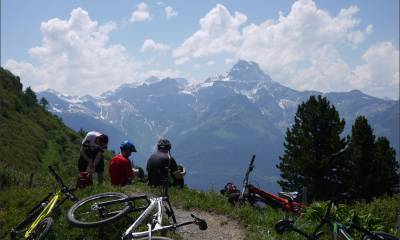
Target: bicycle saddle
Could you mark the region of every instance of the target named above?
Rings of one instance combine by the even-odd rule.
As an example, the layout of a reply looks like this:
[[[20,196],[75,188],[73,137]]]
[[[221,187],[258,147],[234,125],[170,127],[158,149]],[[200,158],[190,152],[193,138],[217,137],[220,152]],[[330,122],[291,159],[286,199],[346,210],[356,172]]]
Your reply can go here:
[[[294,201],[295,199],[299,197],[299,193],[297,192],[279,192],[278,194],[279,196],[284,198],[290,201]]]

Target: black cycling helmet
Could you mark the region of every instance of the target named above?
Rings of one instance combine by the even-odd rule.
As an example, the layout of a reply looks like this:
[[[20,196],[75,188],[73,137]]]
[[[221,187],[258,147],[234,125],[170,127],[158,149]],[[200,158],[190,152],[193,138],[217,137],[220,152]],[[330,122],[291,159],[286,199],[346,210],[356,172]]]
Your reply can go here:
[[[121,151],[131,150],[129,151],[133,152],[137,152],[137,151],[134,144],[132,144],[134,143],[128,140],[126,140],[122,142],[120,146]]]
[[[171,148],[171,144],[169,140],[165,139],[160,139],[157,144],[157,148],[160,150],[170,150]]]

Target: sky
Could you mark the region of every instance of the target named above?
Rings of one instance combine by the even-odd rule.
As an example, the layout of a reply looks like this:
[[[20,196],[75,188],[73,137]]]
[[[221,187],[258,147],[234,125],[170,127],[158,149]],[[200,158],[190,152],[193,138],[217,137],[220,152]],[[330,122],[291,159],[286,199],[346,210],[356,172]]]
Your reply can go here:
[[[50,88],[69,95],[98,95],[126,83],[140,84],[149,77],[182,77],[193,83],[199,83],[213,76],[226,73],[240,59],[256,62],[275,81],[297,90],[315,90],[324,92],[360,90],[367,94],[382,98],[399,99],[399,0],[352,0],[318,1],[307,0],[291,1],[280,0],[194,1],[144,1],[122,0],[118,1],[70,0],[1,0],[1,66],[20,76],[24,87],[31,86],[33,90],[40,91]]]

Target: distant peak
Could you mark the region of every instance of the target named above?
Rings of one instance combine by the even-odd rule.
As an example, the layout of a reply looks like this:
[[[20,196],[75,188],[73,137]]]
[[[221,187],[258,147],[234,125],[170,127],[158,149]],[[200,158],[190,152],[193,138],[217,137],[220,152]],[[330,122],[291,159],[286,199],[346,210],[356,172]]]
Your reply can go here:
[[[157,82],[161,81],[160,80],[158,77],[152,76],[148,78],[145,80],[145,83],[151,84]]]
[[[271,79],[267,74],[262,71],[258,64],[252,61],[239,60],[231,69],[228,74],[228,77],[232,80],[236,80],[255,81],[271,81]]]

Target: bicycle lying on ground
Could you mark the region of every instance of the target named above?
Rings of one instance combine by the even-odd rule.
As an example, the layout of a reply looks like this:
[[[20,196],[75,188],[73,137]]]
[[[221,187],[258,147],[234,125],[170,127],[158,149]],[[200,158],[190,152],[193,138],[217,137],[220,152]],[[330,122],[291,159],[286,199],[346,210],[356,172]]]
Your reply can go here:
[[[113,192],[94,195],[84,199],[74,204],[68,211],[68,220],[74,225],[80,227],[96,227],[114,221],[131,212],[145,210],[141,214],[128,229],[126,229],[122,236],[122,239],[160,239],[169,239],[169,238],[157,236],[151,236],[155,233],[170,230],[174,230],[179,227],[191,224],[196,224],[202,230],[207,230],[207,223],[203,220],[191,214],[193,220],[177,223],[172,205],[169,200],[168,189],[168,184],[164,183],[162,196],[149,199],[146,195],[134,196],[128,196],[122,193],[115,193]],[[147,230],[143,231],[137,229],[143,225],[149,215],[155,211],[151,221],[147,223]],[[168,217],[172,219],[173,223],[163,226],[164,209]]]
[[[228,193],[228,199],[231,204],[242,203],[246,201],[250,203],[254,207],[262,207],[266,205],[271,206],[275,208],[280,208],[297,214],[301,212],[302,209],[306,207],[306,205],[298,201],[299,196],[298,192],[281,192],[277,195],[267,192],[249,183],[249,176],[254,168],[254,161],[256,156],[254,154],[252,157],[244,178],[242,190],[239,192]]]
[[[277,233],[282,234],[288,231],[292,231],[296,232],[304,237],[309,240],[319,240],[323,233],[320,229],[326,224],[331,226],[333,240],[351,240],[353,239],[350,233],[354,230],[358,231],[363,234],[362,240],[399,240],[399,238],[384,232],[373,232],[355,224],[353,221],[346,225],[339,223],[331,214],[331,209],[335,201],[331,200],[328,205],[327,210],[319,225],[317,227],[312,233],[308,233],[294,226],[294,222],[291,220],[282,220],[275,224],[275,229]]]
[[[53,218],[50,216],[54,210],[58,209],[68,198],[72,201],[76,201],[79,199],[71,192],[73,191],[66,186],[61,178],[51,166],[49,166],[49,171],[55,178],[61,189],[56,192],[52,192],[50,193],[28,213],[28,216],[24,220],[11,230],[11,239],[44,239],[49,232],[52,226],[53,222]]]

